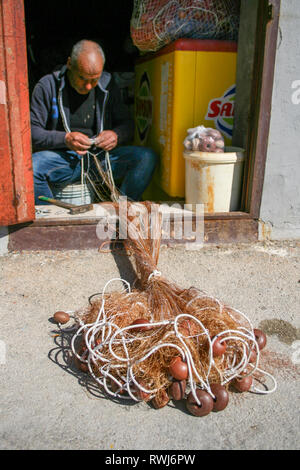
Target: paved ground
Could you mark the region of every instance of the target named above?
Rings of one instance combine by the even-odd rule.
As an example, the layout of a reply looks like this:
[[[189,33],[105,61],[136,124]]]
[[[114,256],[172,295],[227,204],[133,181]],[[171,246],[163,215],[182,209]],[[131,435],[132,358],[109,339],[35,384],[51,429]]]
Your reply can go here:
[[[132,280],[126,258],[91,251],[11,253],[0,258],[1,273],[0,286],[0,317],[1,321],[0,340],[0,449],[103,449],[107,450],[142,449],[156,450],[249,449],[299,449],[299,437],[300,320],[299,316],[300,294],[300,242],[262,243],[240,246],[206,247],[199,252],[185,251],[183,247],[161,249],[159,267],[162,272],[182,286],[197,286],[247,314],[255,326],[263,329],[268,334],[268,345],[262,357],[262,366],[276,378],[279,387],[273,394],[263,396],[251,393],[241,394],[231,392],[229,405],[224,412],[211,414],[203,418],[197,418],[187,413],[184,406],[171,403],[159,411],[146,404],[124,405],[103,397],[86,375],[78,373],[60,347],[61,337],[53,338],[53,331],[57,328],[49,320],[56,310],[74,310],[87,304],[89,296],[100,291],[108,279],[117,276]]]

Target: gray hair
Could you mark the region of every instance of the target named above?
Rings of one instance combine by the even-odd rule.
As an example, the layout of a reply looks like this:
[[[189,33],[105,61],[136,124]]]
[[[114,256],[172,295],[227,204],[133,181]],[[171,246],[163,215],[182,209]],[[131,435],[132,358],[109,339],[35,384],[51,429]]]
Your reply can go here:
[[[105,55],[103,50],[101,46],[97,43],[89,40],[83,39],[78,42],[73,46],[70,57],[71,61],[72,66],[73,65],[77,64],[80,54],[83,53],[87,45],[87,43],[92,43],[94,46],[94,51],[99,52],[102,57],[103,61],[103,66],[105,62]]]

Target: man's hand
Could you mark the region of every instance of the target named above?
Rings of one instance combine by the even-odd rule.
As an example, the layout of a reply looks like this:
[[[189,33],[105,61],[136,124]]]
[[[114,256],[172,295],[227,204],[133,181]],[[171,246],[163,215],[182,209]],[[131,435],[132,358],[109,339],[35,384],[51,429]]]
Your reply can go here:
[[[118,138],[117,134],[113,131],[109,130],[105,130],[100,133],[97,137],[95,141],[95,145],[98,147],[102,148],[103,150],[107,151],[111,150],[116,147],[118,142]]]
[[[88,152],[87,151],[91,146],[90,139],[85,135],[79,132],[71,132],[66,134],[65,138],[65,142],[68,148],[76,152],[76,153],[80,155],[84,155]]]

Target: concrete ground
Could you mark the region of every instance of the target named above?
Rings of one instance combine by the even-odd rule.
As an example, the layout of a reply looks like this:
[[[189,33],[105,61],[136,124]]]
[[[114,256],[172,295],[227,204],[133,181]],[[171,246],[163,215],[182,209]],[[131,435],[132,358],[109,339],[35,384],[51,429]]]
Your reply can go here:
[[[269,395],[230,393],[230,403],[224,411],[199,418],[190,415],[183,404],[172,402],[163,409],[155,410],[147,403],[123,404],[105,397],[86,375],[77,371],[65,349],[61,348],[61,336],[54,337],[58,327],[49,321],[56,310],[74,310],[87,305],[89,296],[100,291],[110,278],[121,276],[129,281],[133,278],[126,257],[110,253],[105,254],[94,251],[44,252],[10,253],[0,258],[0,323],[0,449],[86,449],[123,450],[285,449],[299,449],[300,307],[300,241],[281,242],[264,242],[248,245],[206,246],[200,251],[186,251],[183,247],[161,248],[159,268],[165,276],[184,287],[197,286],[248,315],[255,326],[267,332],[268,342],[261,359],[261,367],[276,378],[278,385],[277,390]]]

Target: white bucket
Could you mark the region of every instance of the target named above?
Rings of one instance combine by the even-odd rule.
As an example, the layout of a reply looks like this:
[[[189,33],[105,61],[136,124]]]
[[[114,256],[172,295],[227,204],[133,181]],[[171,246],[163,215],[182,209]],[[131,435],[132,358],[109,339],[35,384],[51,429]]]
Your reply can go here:
[[[240,204],[244,159],[244,150],[237,147],[226,147],[224,153],[201,152],[197,151],[191,152],[184,152],[185,164],[185,202],[188,209],[193,210],[193,205],[199,203],[204,204],[204,212],[223,212],[236,211],[240,209]]]
[[[75,183],[66,186],[62,188],[57,187],[52,188],[54,198],[63,202],[69,203],[77,205],[91,204],[93,201],[93,195],[92,191],[87,184]]]

